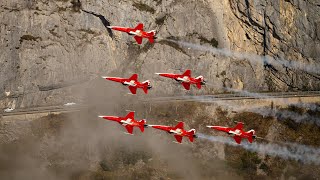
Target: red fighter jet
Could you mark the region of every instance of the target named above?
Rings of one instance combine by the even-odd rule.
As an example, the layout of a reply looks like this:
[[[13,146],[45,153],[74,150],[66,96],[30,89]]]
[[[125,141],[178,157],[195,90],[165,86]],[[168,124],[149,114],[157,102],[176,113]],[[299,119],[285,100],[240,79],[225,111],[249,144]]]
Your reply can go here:
[[[155,73],[157,74],[164,77],[171,78],[177,81],[183,85],[186,90],[190,90],[190,85],[195,83],[198,89],[201,89],[201,86],[206,84],[205,80],[204,80],[203,76],[199,76],[195,78],[192,78],[191,75],[191,70],[186,70],[183,74],[179,74],[163,73]]]
[[[184,124],[183,122],[179,122],[175,127],[159,125],[147,125],[156,129],[160,129],[161,130],[166,131],[170,134],[174,134],[175,139],[176,137],[177,142],[181,143],[182,141],[182,137],[185,136],[189,138],[190,142],[193,142],[194,138],[197,138],[196,131],[195,129],[192,129],[188,131],[184,130]]]
[[[132,134],[133,132],[133,127],[139,127],[142,133],[143,131],[144,133],[144,128],[147,127],[145,118],[139,121],[136,121],[134,118],[134,112],[129,112],[125,117],[109,116],[99,116],[100,118],[104,118],[104,119],[117,122],[124,126],[129,134]]]
[[[255,130],[250,130],[246,132],[243,129],[243,124],[245,124],[241,122],[237,122],[237,125],[233,128],[218,126],[206,126],[208,127],[212,129],[213,129],[225,132],[229,134],[230,135],[234,135],[233,137],[235,141],[239,144],[241,143],[242,138],[247,138],[251,144],[256,137],[255,132]]]
[[[111,77],[103,76],[102,78],[113,81],[121,83],[126,86],[128,86],[132,94],[136,94],[137,87],[138,88],[142,88],[146,95],[148,93],[148,89],[151,89],[152,87],[149,80],[147,80],[143,82],[138,82],[138,76],[137,74],[133,74],[130,78],[126,79],[127,78]]]
[[[138,44],[141,44],[142,42],[142,38],[148,38],[150,43],[154,43],[154,39],[156,39],[156,31],[154,30],[148,31],[150,32],[145,32],[143,29],[143,25],[144,24],[140,23],[134,28],[123,27],[115,26],[106,26],[109,28],[113,30],[115,30],[125,32],[129,34],[130,35],[134,36],[135,39]]]

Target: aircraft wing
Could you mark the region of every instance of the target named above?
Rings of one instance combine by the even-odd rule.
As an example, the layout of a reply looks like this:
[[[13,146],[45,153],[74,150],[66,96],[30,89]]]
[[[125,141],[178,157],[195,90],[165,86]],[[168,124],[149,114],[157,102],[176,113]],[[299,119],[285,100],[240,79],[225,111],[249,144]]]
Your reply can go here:
[[[133,29],[143,31],[143,25],[144,24],[140,23]]]
[[[138,44],[142,44],[142,37],[136,36],[134,36],[135,39]]]
[[[182,82],[183,87],[187,90],[190,90],[190,83]]]
[[[128,118],[133,119],[134,119],[134,113],[136,112],[132,111],[128,113],[125,118],[128,119]]]
[[[129,90],[130,90],[132,94],[136,94],[137,88],[138,87],[130,86],[129,85]]]
[[[242,139],[240,136],[235,136],[233,137],[237,144],[240,144]]]
[[[182,129],[184,129],[184,122],[177,122],[179,123],[175,126],[176,130],[177,128]]]
[[[128,133],[131,134],[133,133],[133,126],[129,125],[126,125],[125,127]]]
[[[182,75],[182,76],[186,76],[191,77],[191,70],[187,69]]]
[[[138,81],[138,75],[137,74],[133,74],[129,79],[130,80]]]
[[[177,142],[181,143],[182,141],[182,136],[178,135],[174,135],[174,136],[177,141]]]
[[[242,122],[238,122],[237,125],[232,129],[237,129],[242,130],[243,128],[243,123]]]

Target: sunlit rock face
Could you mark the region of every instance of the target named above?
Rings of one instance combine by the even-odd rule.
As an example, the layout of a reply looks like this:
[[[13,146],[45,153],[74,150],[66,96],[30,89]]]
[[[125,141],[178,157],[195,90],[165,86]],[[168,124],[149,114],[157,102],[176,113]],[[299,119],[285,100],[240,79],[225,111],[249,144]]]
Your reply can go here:
[[[266,55],[280,59],[290,60],[296,62],[311,64],[319,63],[320,49],[320,13],[319,1],[280,1],[226,0],[222,1],[214,0],[199,0],[119,1],[102,0],[98,1],[61,0],[48,2],[37,0],[24,1],[12,0],[2,0],[0,4],[1,23],[0,62],[1,66],[0,77],[1,108],[14,104],[16,108],[24,107],[59,104],[66,102],[85,99],[87,88],[101,88],[98,84],[105,84],[102,88],[108,88],[109,83],[100,78],[101,75],[128,77],[137,72],[140,80],[150,79],[154,86],[149,96],[181,94],[187,94],[180,86],[167,79],[159,78],[154,72],[183,73],[185,69],[191,69],[194,76],[203,75],[208,82],[208,86],[199,91],[194,88],[188,93],[210,94],[223,91],[219,88],[223,86],[254,91],[319,90],[319,75],[305,71],[301,68],[288,68],[266,64],[259,60],[254,62],[227,56],[180,45],[166,39],[172,39],[213,48],[223,48],[238,52],[246,52],[253,55]],[[144,39],[143,44],[139,46],[129,34],[113,31],[113,39],[98,17],[82,11],[81,9],[103,15],[111,25],[119,26],[134,27],[140,22],[144,23],[144,29],[148,31],[153,29],[157,30],[158,41],[153,45]]]

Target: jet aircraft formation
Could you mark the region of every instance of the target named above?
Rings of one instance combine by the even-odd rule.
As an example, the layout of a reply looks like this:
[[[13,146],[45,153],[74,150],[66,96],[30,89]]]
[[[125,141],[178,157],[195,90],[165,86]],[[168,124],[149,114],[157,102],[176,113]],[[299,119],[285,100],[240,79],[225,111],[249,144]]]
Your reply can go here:
[[[178,143],[182,143],[182,138],[187,137],[191,143],[197,137],[195,128],[188,131],[184,129],[184,122],[178,122],[177,126],[155,125],[148,125],[145,119],[139,120],[134,119],[134,111],[130,111],[125,117],[109,116],[100,116],[98,117],[111,121],[119,122],[118,123],[126,128],[128,134],[133,134],[133,128],[138,127],[142,133],[146,127],[150,127],[161,130],[173,135]],[[150,43],[154,43],[156,38],[156,31],[152,30],[148,32],[144,31],[143,24],[139,23],[136,27],[132,28],[128,27],[113,26],[109,26],[109,23],[107,24],[105,19],[103,20],[100,15],[95,14],[91,12],[83,11],[92,14],[100,18],[105,26],[109,29],[124,32],[130,35],[134,36],[134,38],[138,44],[142,44],[143,38],[147,38]],[[185,90],[190,90],[190,87],[193,83],[200,90],[206,83],[203,76],[191,77],[191,70],[187,69],[184,73],[180,74],[166,73],[154,73],[160,76],[172,79],[182,84]],[[150,80],[146,80],[142,82],[138,82],[138,75],[134,73],[131,77],[127,78],[102,76],[104,79],[120,83],[125,86],[127,86],[132,94],[136,94],[138,88],[142,89],[146,95],[148,94],[148,90],[152,88]],[[206,126],[209,128],[228,133],[229,135],[233,135],[234,140],[240,145],[242,139],[245,138],[251,143],[256,137],[254,130],[244,131],[242,122],[238,122],[236,126],[233,128],[218,126]],[[108,30],[109,35],[113,33]]]

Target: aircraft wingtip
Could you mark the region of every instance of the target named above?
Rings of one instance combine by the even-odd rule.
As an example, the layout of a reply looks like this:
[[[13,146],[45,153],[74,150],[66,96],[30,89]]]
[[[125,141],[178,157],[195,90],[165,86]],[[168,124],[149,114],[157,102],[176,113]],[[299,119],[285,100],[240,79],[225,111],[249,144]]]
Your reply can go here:
[[[136,112],[133,110],[126,110],[124,111],[131,112]]]
[[[103,118],[105,116],[99,116],[97,117]]]
[[[109,77],[107,76],[100,76],[104,79],[107,79]]]
[[[213,126],[205,126],[209,128],[215,127]]]

